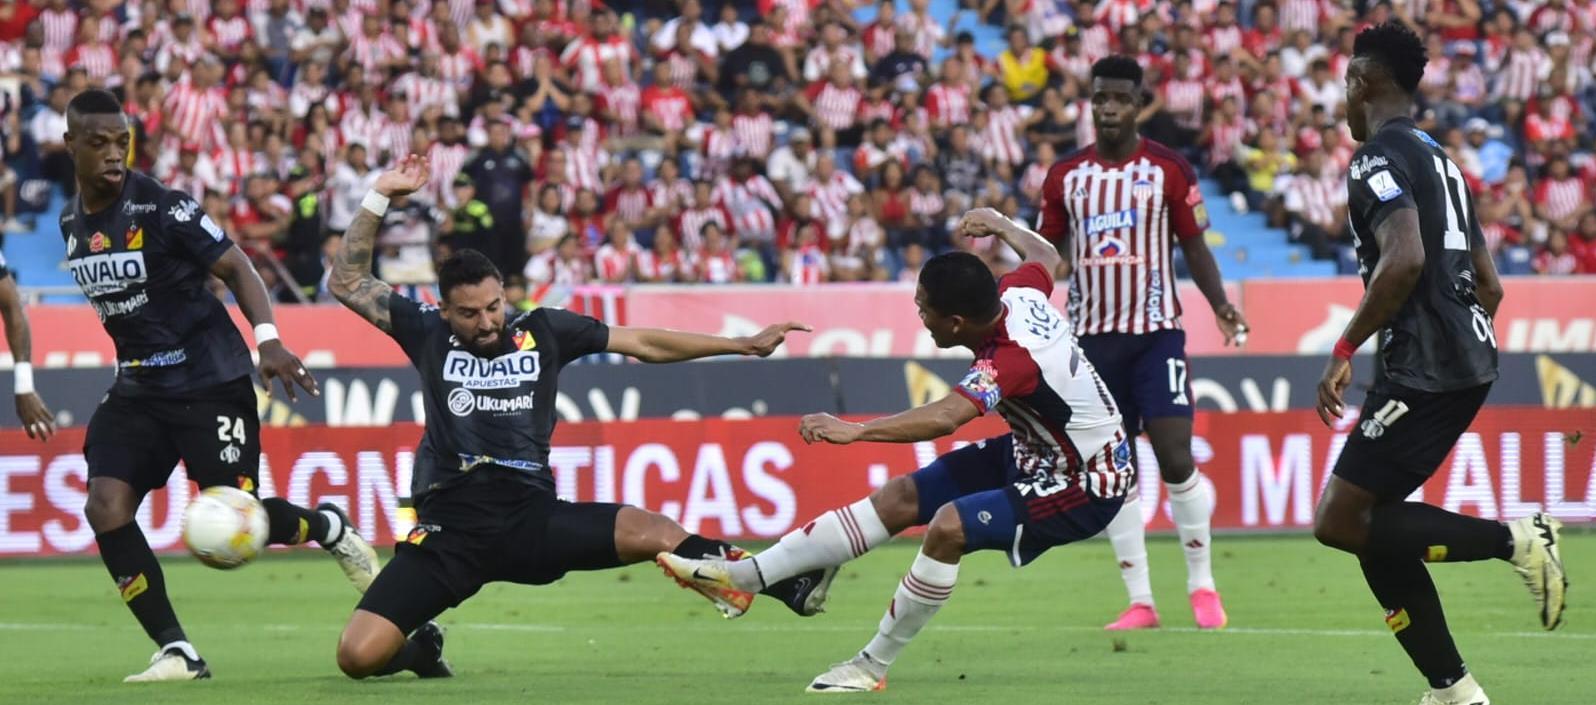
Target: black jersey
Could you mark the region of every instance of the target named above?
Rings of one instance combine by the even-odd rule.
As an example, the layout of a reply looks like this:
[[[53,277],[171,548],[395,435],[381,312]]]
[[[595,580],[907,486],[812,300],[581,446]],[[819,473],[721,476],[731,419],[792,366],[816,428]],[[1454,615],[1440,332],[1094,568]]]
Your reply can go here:
[[[224,306],[207,288],[210,267],[234,246],[219,225],[202,212],[198,203],[186,193],[169,189],[146,175],[129,171],[117,201],[98,213],[83,213],[80,197],[74,198],[59,218],[68,264],[74,278],[91,303],[116,347],[118,371],[114,389],[123,394],[174,396],[210,389],[252,374],[253,366],[249,349]]]
[[[492,482],[499,500],[505,498],[503,483],[507,474],[519,486],[553,492],[553,476],[546,463],[556,419],[555,403],[560,368],[580,357],[607,348],[610,329],[601,321],[562,310],[542,308],[520,314],[509,321],[501,335],[501,352],[493,358],[480,357],[459,344],[437,309],[395,294],[390,299],[391,334],[421,374],[426,423],[423,438],[416,453],[411,490],[422,518],[442,519],[428,512],[434,496],[472,497],[463,501],[470,506],[449,508],[450,519],[457,525],[487,519],[469,514],[481,492],[455,490],[464,485]]]
[[[1497,352],[1491,317],[1477,300],[1471,247],[1483,239],[1471,196],[1460,171],[1437,142],[1408,119],[1390,120],[1355,153],[1348,172],[1349,219],[1362,277],[1366,286],[1381,254],[1373,233],[1388,216],[1405,207],[1417,210],[1425,259],[1423,271],[1411,294],[1380,335],[1376,390],[1391,384],[1423,391],[1442,392],[1474,387],[1497,378]]]

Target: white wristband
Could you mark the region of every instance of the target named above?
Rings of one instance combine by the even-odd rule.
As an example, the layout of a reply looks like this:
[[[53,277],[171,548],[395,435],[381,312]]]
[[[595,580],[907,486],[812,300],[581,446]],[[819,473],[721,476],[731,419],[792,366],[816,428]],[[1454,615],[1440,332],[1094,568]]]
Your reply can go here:
[[[254,335],[257,349],[261,345],[267,342],[274,341],[279,339],[279,335],[277,327],[271,323],[265,323],[254,326]]]
[[[385,215],[387,209],[389,205],[390,199],[372,189],[364,196],[361,206],[379,217]]]
[[[18,396],[30,394],[34,393],[34,389],[33,370],[30,362],[16,362],[14,366],[14,394]]]

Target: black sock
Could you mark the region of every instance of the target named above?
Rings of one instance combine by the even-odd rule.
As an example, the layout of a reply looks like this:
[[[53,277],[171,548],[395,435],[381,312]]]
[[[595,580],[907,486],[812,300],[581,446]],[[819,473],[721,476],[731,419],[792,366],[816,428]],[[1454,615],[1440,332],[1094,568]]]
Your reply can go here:
[[[1360,562],[1367,582],[1386,614],[1386,622],[1419,671],[1425,676],[1432,688],[1450,687],[1466,674],[1467,670],[1448,630],[1437,591],[1423,562],[1414,559],[1394,560],[1364,557]]]
[[[1399,561],[1414,558],[1428,562],[1456,562],[1511,558],[1513,546],[1511,532],[1505,524],[1455,513],[1427,504],[1411,502],[1402,502],[1377,506],[1372,510],[1365,554]]]
[[[674,549],[672,553],[686,558],[697,559],[701,558],[734,560],[749,553],[724,541],[691,534]],[[805,577],[816,579],[822,571],[817,570],[805,575],[796,576],[768,586],[758,592],[790,604],[796,595],[800,586],[799,579]]]
[[[390,675],[404,671],[413,669],[417,661],[424,655],[424,646],[413,638],[407,638],[401,649],[378,671],[373,675],[380,676]]]
[[[187,639],[167,596],[163,572],[143,533],[135,521],[96,537],[101,557],[117,586],[122,598],[151,639],[159,646]]]
[[[269,523],[268,543],[295,545],[311,540],[325,544],[331,530],[331,523],[327,517],[318,511],[303,508],[276,497],[261,500],[267,511]]]

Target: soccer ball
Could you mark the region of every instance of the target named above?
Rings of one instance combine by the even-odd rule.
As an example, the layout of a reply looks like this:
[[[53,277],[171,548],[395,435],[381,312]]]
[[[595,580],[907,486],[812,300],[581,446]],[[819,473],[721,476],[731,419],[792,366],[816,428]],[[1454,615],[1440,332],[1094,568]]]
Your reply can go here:
[[[227,486],[215,486],[204,489],[186,508],[183,519],[182,531],[185,544],[193,555],[208,566],[221,569],[237,568],[251,561],[265,547],[269,528],[266,510],[257,498],[245,491]]]

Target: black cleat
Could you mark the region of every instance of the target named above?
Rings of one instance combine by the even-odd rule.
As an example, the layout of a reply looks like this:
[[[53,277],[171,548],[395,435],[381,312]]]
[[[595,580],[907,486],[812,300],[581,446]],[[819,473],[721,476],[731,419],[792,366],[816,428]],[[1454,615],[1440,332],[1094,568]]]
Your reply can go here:
[[[824,605],[828,597],[829,588],[838,572],[837,566],[815,570],[793,577],[770,586],[761,593],[779,600],[797,615],[804,617],[813,616],[824,612]]]
[[[418,662],[411,670],[421,679],[448,678],[454,676],[450,664],[443,658],[444,630],[434,622],[429,621],[412,633],[410,639],[417,643],[422,649]]]

